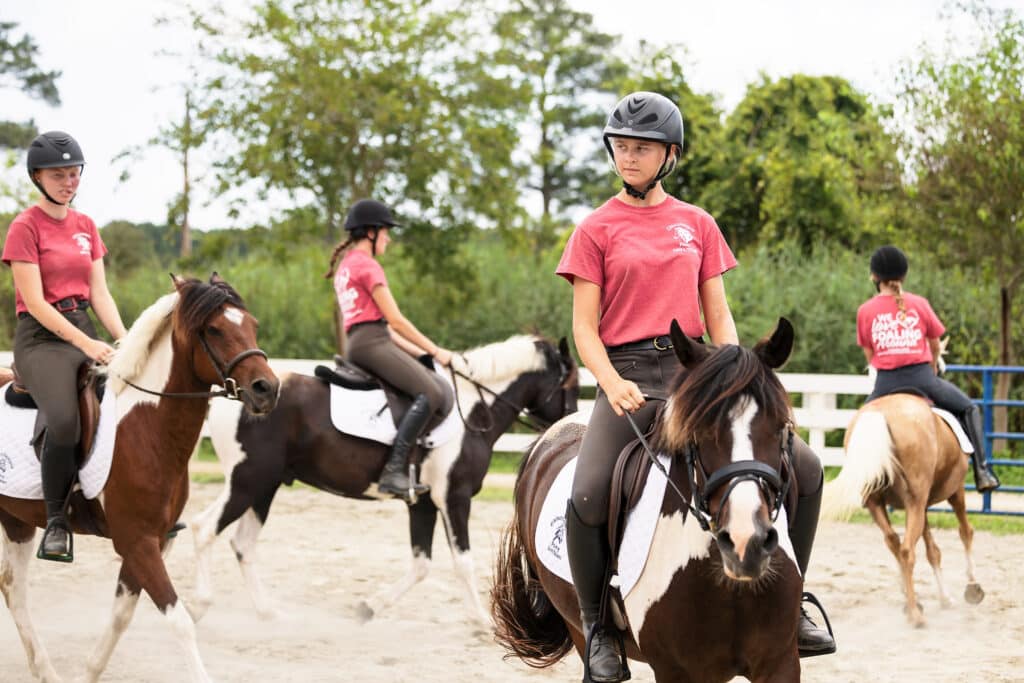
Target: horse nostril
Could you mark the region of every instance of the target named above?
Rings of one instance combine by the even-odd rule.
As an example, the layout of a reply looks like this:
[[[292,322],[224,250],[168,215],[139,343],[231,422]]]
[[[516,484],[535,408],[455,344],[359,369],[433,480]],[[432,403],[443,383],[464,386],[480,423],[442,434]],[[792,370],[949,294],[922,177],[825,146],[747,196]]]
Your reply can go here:
[[[251,390],[255,395],[264,396],[270,394],[273,390],[272,383],[264,379],[255,380],[251,385]]]
[[[734,544],[728,531],[722,530],[717,536],[717,543],[721,551],[734,552]]]
[[[778,546],[779,542],[778,531],[773,527],[767,532],[764,543],[764,551],[769,554],[773,553]]]

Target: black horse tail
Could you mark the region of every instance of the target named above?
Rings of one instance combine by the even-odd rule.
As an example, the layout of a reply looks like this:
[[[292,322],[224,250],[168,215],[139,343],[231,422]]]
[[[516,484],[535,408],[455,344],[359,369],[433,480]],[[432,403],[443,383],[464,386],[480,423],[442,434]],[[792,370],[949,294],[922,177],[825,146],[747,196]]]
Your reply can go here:
[[[506,658],[517,657],[532,667],[539,668],[549,667],[563,658],[574,647],[566,624],[543,590],[538,579],[529,564],[518,528],[518,519],[514,519],[502,536],[499,548],[491,597],[492,616],[495,623],[495,637],[497,642],[507,650]]]

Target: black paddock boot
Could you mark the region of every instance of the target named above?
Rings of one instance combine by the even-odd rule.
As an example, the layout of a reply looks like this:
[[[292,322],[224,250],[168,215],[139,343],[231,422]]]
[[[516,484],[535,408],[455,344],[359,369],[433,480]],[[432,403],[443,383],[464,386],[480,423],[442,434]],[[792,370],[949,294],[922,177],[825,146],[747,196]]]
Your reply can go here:
[[[57,446],[46,441],[43,446],[41,459],[42,485],[47,515],[47,524],[37,554],[37,558],[63,562],[73,562],[73,537],[64,512],[64,505],[76,477],[75,446]]]
[[[385,465],[378,484],[378,490],[401,499],[410,504],[414,503],[419,495],[426,493],[430,488],[410,478],[409,471],[408,457],[417,440],[430,418],[429,405],[426,395],[418,393],[412,404],[400,421],[388,460]]]
[[[985,442],[983,436],[983,430],[981,412],[975,404],[962,413],[960,418],[975,452],[971,456],[976,489],[980,493],[985,493],[996,489],[1001,485],[999,480],[986,461],[985,456]]]
[[[789,533],[797,563],[801,576],[805,578],[814,541],[823,492],[823,479],[814,493],[798,496],[797,507]],[[818,626],[810,618],[805,609],[801,606],[798,628],[798,649],[800,657],[808,657],[836,653],[836,646],[827,617],[816,598],[811,593],[804,593],[804,599],[813,603],[821,610],[826,622],[827,630]]]
[[[566,540],[570,567],[581,610],[582,629],[586,639],[584,654],[584,674],[583,683],[615,683],[629,679],[630,675],[624,663],[615,635],[606,632],[601,619],[601,606],[609,558],[607,532],[604,526],[592,527],[582,523],[571,500],[567,503],[566,518]]]

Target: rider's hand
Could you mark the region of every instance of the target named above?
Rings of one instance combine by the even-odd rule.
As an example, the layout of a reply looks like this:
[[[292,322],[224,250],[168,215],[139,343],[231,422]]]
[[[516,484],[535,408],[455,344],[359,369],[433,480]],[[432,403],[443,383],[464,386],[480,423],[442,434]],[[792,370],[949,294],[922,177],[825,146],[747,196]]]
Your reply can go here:
[[[452,352],[441,347],[438,347],[432,357],[444,366],[448,366],[451,364]]]
[[[602,386],[610,404],[617,415],[622,416],[626,412],[634,412],[646,403],[645,399],[636,382],[617,377],[607,383],[607,386]]]
[[[114,351],[113,347],[102,341],[97,339],[88,338],[84,344],[79,349],[88,356],[92,360],[102,364],[106,364],[112,359]]]

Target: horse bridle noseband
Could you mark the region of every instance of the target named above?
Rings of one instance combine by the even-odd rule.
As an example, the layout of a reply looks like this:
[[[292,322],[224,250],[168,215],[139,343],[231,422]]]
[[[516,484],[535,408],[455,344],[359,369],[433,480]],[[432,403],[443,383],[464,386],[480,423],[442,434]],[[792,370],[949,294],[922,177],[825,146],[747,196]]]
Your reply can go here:
[[[201,346],[216,371],[223,389],[219,391],[195,392],[166,392],[156,391],[142,387],[124,378],[120,378],[125,384],[145,393],[162,397],[181,398],[208,398],[221,397],[241,401],[241,395],[244,391],[230,375],[243,360],[253,356],[258,356],[268,361],[268,355],[261,349],[257,348],[247,349],[234,356],[226,365],[222,363],[209,345],[204,334],[201,331],[198,335]]]
[[[733,462],[716,470],[709,476],[703,466],[696,443],[691,441],[686,447],[683,455],[689,484],[692,492],[692,500],[682,493],[670,478],[668,472],[657,458],[629,412],[624,415],[639,439],[645,452],[654,465],[664,476],[687,510],[695,516],[703,531],[716,533],[720,526],[719,517],[727,499],[736,486],[745,481],[753,481],[772,499],[770,519],[774,524],[788,494],[791,478],[794,431],[791,423],[787,423],[781,438],[781,471],[756,460]],[[724,486],[727,487],[717,514],[711,515],[710,500],[716,491]],[[703,489],[697,481],[698,467],[704,481]]]
[[[535,414],[527,408],[515,404],[469,376],[457,370],[449,363],[456,405],[461,419],[467,431],[478,434],[486,433],[492,429],[494,425],[491,411],[484,398],[483,392],[490,394],[496,402],[500,402],[511,408],[515,413],[517,421],[535,431],[544,431],[554,423]],[[455,376],[463,378],[475,387],[482,403],[487,410],[489,424],[481,427],[470,424],[463,412],[458,397],[458,383]],[[559,357],[560,376],[557,381],[539,404],[546,405],[558,390],[562,390],[560,414],[564,416],[566,405],[566,394],[567,390],[564,385],[571,373],[571,368]],[[521,416],[525,412],[526,420]],[[462,361],[466,363],[464,356]]]

